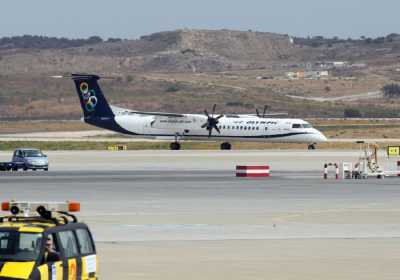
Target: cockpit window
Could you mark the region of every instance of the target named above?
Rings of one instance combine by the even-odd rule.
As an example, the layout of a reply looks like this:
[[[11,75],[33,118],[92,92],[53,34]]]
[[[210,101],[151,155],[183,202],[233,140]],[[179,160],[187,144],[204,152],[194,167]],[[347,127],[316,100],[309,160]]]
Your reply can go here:
[[[0,231],[0,262],[11,261],[17,262],[22,261],[34,261],[38,259],[40,251],[42,239],[42,234],[38,233],[26,233],[14,231],[10,230],[11,231]]]
[[[292,128],[312,128],[312,125],[307,123],[302,123],[304,124],[292,124]]]

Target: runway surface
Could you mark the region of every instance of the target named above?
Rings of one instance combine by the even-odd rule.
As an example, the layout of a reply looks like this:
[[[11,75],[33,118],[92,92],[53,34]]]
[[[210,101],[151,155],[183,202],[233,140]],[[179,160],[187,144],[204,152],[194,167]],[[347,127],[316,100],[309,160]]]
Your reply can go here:
[[[358,151],[337,152],[333,151],[245,151],[241,152],[201,151],[131,151],[123,152],[48,152],[52,171],[0,173],[1,199],[40,200],[62,201],[67,199],[78,200],[83,204],[79,218],[90,225],[98,245],[102,279],[268,279],[398,279],[400,255],[400,183],[398,178],[359,180],[322,180],[322,165],[326,162],[357,159]],[[235,178],[234,173],[235,164],[271,164],[271,177],[266,179]],[[5,160],[9,154],[1,152],[0,160]],[[386,166],[394,166],[394,160],[388,160]]]

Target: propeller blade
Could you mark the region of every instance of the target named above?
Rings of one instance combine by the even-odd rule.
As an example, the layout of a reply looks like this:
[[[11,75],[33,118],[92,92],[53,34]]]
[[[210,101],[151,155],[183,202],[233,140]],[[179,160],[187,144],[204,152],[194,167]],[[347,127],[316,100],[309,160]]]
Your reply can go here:
[[[268,108],[267,104],[266,106],[265,104],[262,117],[264,118],[267,110]]]
[[[216,104],[213,105],[212,116],[214,116],[216,107]]]
[[[220,132],[220,128],[219,130],[218,126],[215,125],[214,127],[219,134]]]
[[[207,111],[208,110],[204,110],[205,115],[209,118],[210,117]]]
[[[259,111],[257,107],[256,109],[256,114],[259,118],[260,116]]]
[[[202,128],[204,128],[208,126],[208,122],[204,123],[201,127]]]
[[[208,138],[210,138],[211,137],[212,129],[213,128],[209,129],[209,133]]]
[[[219,116],[215,118],[217,120],[223,117],[225,115],[219,115]]]

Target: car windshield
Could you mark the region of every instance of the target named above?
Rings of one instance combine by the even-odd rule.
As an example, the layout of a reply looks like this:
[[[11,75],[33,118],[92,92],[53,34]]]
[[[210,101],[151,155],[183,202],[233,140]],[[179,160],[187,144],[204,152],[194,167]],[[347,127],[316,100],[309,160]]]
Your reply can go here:
[[[11,261],[17,262],[26,261],[36,261],[39,257],[42,239],[42,233],[28,233],[20,232],[13,230],[2,230],[0,233],[0,262]]]
[[[23,151],[23,153],[24,157],[42,157],[44,156],[42,152],[38,150],[27,150]]]

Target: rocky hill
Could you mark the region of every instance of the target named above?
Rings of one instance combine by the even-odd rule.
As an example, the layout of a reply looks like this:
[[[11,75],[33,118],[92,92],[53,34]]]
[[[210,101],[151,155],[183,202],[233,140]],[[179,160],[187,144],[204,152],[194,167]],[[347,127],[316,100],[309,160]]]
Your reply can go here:
[[[105,41],[95,37],[71,42],[60,39],[38,37],[0,40],[0,119],[54,119],[78,119],[81,114],[71,82],[46,79],[49,75],[74,72],[113,75],[119,78],[113,81],[101,81],[110,101],[117,105],[154,111],[193,112],[202,112],[216,103],[223,107],[224,112],[247,112],[265,104],[272,105],[275,109],[289,112],[293,116],[342,116],[346,107],[360,108],[371,116],[391,115],[398,110],[398,101],[386,100],[375,101],[371,100],[347,102],[329,98],[344,95],[357,95],[379,91],[385,84],[400,81],[400,35],[394,34],[375,39],[366,38],[357,40],[325,39],[321,37],[309,38],[292,38],[287,35],[248,31],[214,30],[179,30],[155,33],[136,40],[124,40],[116,39]],[[283,77],[285,72],[301,70],[309,62],[328,61],[345,60],[352,64],[365,65],[360,68],[332,69],[331,80],[308,81],[274,80],[267,77]],[[314,101],[316,96],[336,101],[322,103]],[[27,40],[35,39],[35,44],[30,49],[26,44]],[[287,96],[305,96],[309,99],[294,99]],[[270,80],[255,80],[260,76]],[[80,44],[76,47],[67,47],[71,45]]]
[[[157,33],[147,36],[143,36],[138,40],[126,40],[119,42],[104,42],[97,44],[80,47],[56,49],[9,49],[0,51],[1,58],[0,65],[3,74],[25,73],[35,71],[35,73],[83,71],[94,72],[148,71],[172,71],[179,72],[186,71],[193,72],[216,71],[263,66],[290,58],[296,51],[296,47],[290,41],[289,36],[269,33],[222,30],[218,31],[200,30],[178,30],[174,31]]]

